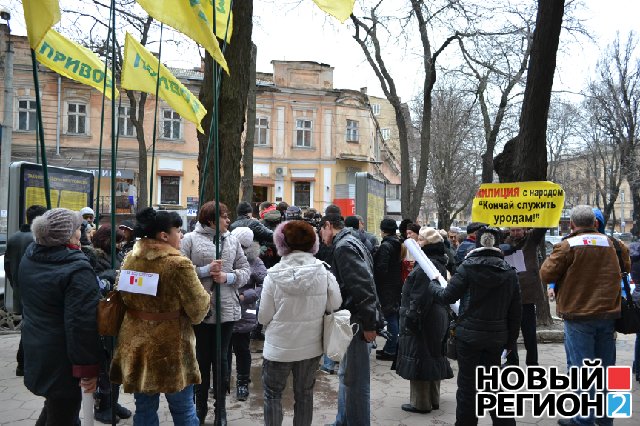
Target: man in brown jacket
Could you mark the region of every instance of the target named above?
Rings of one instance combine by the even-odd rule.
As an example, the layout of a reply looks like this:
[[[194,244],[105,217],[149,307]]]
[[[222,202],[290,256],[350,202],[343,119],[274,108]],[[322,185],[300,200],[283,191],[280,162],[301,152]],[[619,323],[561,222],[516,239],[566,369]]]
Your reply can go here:
[[[621,291],[621,274],[616,247],[613,240],[597,231],[594,214],[590,206],[583,205],[572,208],[570,227],[572,231],[561,243],[555,245],[553,251],[541,267],[540,274],[543,283],[555,283],[555,288],[549,291],[551,297],[557,297],[557,314],[564,319],[565,335],[565,345],[568,366],[580,367],[586,359],[592,360],[600,359],[604,368],[615,364],[614,322],[620,315]],[[591,411],[591,416],[558,420],[559,425],[593,425],[594,417]],[[628,251],[622,242],[618,242],[625,269],[631,268]],[[610,425],[613,421],[608,418],[598,419],[598,425]]]

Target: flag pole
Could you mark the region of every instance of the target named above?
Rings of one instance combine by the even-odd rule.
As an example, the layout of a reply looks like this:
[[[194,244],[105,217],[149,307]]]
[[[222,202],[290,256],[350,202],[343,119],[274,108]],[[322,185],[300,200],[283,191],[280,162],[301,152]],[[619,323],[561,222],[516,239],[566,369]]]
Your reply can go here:
[[[42,161],[43,179],[46,204],[47,209],[51,209],[50,188],[48,174],[48,168],[46,156],[46,150],[44,136],[42,116],[42,111],[38,73],[38,66],[35,51],[32,47],[31,52],[32,68],[36,99],[36,108],[38,127],[37,138],[39,138],[40,146],[40,154]]]
[[[157,129],[158,96],[160,83],[161,56],[162,46],[162,42],[163,24],[161,21],[160,30],[160,40],[158,56],[158,63],[156,79],[155,101],[154,114],[154,119],[152,141],[152,157],[150,179],[149,202],[149,206],[152,207],[153,203],[153,184],[154,178],[155,156]]]

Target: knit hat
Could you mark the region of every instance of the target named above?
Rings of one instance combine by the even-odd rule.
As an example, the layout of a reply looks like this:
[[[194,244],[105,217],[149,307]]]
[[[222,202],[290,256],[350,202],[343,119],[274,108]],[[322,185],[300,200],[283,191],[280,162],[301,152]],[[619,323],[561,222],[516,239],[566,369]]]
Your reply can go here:
[[[135,224],[133,221],[129,220],[125,220],[117,227],[120,229],[128,229],[132,231],[135,229]]]
[[[236,212],[238,216],[245,215],[249,214],[253,212],[253,209],[250,203],[246,201],[241,201],[238,205],[236,211]]]
[[[272,206],[268,207],[261,212],[260,213],[260,218],[263,219],[264,219],[267,213],[273,211],[277,211],[275,205],[270,205]]]
[[[34,219],[31,227],[36,243],[45,246],[50,247],[62,245],[66,245],[75,232],[81,225],[83,221],[82,217],[80,213],[63,208],[55,208]]]
[[[292,205],[287,208],[285,212],[285,218],[287,221],[294,220],[298,220],[302,219],[302,211],[299,206]]]
[[[230,233],[237,238],[243,248],[249,247],[252,244],[254,235],[252,230],[248,227],[237,227]]]
[[[80,216],[89,215],[95,216],[94,210],[89,207],[85,207],[80,210]]]
[[[282,216],[279,211],[275,209],[275,206],[273,209],[266,211],[267,212],[263,215],[263,219],[268,222],[275,223],[280,223],[282,220]]]
[[[488,226],[487,224],[480,222],[472,222],[467,225],[467,233],[468,235],[473,233],[483,228]]]
[[[318,251],[319,247],[319,240],[314,228],[308,222],[301,220],[293,220],[279,224],[274,233],[273,239],[277,249],[278,255],[283,256],[287,255],[296,250],[310,253],[315,255]]]
[[[443,242],[443,239],[438,230],[434,228],[424,226],[419,231],[419,236],[424,240],[427,245]]]
[[[383,232],[390,234],[395,234],[398,228],[397,224],[395,220],[388,218],[386,218],[381,221],[380,226],[380,230]]]
[[[346,227],[350,227],[356,230],[360,229],[359,228],[359,220],[360,222],[359,216],[351,215],[352,216],[347,216],[344,220],[345,225]]]

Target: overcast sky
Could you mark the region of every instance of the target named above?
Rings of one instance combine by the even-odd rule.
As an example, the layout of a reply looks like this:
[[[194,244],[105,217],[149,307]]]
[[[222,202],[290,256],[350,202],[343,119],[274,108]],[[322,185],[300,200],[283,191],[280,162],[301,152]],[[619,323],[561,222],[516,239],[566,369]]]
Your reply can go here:
[[[342,24],[320,11],[311,0],[254,0],[254,41],[258,47],[258,71],[272,72],[271,60],[303,60],[325,63],[334,67],[334,87],[339,88],[357,89],[366,86],[370,94],[383,96],[377,79],[366,62],[360,49],[352,37],[353,29],[349,22]],[[578,17],[584,20],[586,28],[596,41],[592,42],[584,38],[575,39],[563,33],[566,49],[559,53],[554,89],[578,92],[584,87],[604,47],[614,39],[617,30],[623,35],[638,26],[637,20],[640,15],[640,2],[635,0],[582,0],[585,7],[580,7]],[[419,51],[405,50],[400,42],[397,47],[385,50],[390,60],[390,70],[395,79],[400,94],[404,100],[410,100],[419,90],[422,84],[421,66],[419,58]],[[166,43],[163,47],[163,62],[171,66],[192,67],[199,65],[200,60],[195,47],[186,52],[183,45],[179,50]],[[14,12],[11,21],[12,33],[25,35],[26,31],[19,0],[9,0],[9,8]],[[63,0],[61,4],[69,8],[79,7],[81,2],[74,0]],[[365,0],[366,5],[373,2]],[[63,22],[56,27],[64,26]],[[357,4],[364,0],[357,0]]]

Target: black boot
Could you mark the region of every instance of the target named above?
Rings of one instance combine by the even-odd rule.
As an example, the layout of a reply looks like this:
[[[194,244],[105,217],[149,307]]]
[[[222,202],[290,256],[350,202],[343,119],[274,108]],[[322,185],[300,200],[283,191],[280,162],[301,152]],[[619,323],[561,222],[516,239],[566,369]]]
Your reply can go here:
[[[208,412],[208,386],[204,384],[200,384],[195,386],[195,394],[196,412],[199,419],[199,424],[203,425]]]
[[[225,382],[227,383],[223,383],[223,391],[221,396],[216,391],[214,394],[215,398],[215,405],[214,403],[215,411],[215,415],[214,426],[227,426],[226,405],[226,397],[228,390],[230,386],[229,382]]]
[[[249,381],[249,375],[240,375],[240,373],[237,377],[237,383],[236,396],[239,401],[245,401],[248,399],[249,393],[248,385]]]
[[[112,389],[113,394],[114,398],[115,409],[117,417],[121,419],[127,419],[131,417],[132,413],[129,409],[119,404],[120,386],[115,384]]]
[[[97,393],[97,403],[94,410],[94,419],[98,422],[106,424],[112,424],[111,396],[111,394]],[[119,421],[117,414],[115,418],[116,425]]]

